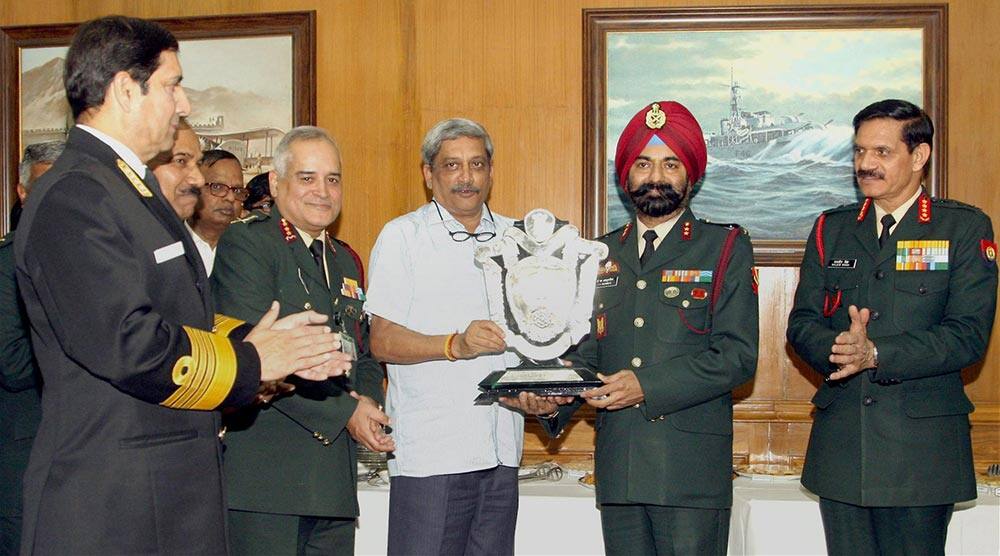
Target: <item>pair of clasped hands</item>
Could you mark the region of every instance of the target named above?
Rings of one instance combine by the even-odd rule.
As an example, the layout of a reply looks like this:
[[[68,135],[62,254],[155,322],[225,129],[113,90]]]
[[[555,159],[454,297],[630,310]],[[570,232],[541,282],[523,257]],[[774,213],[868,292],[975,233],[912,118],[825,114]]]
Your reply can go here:
[[[870,320],[871,312],[868,308],[859,308],[854,305],[850,305],[847,310],[850,321],[849,328],[836,336],[832,346],[829,361],[837,366],[837,370],[829,375],[827,380],[833,381],[843,379],[875,366],[875,353],[874,344],[867,337],[867,326]]]
[[[625,369],[613,374],[605,375],[598,372],[597,376],[605,383],[600,387],[583,393],[579,396],[587,403],[596,408],[616,410],[636,405],[644,400],[644,393],[634,371]],[[485,354],[503,352],[506,348],[504,333],[496,323],[488,320],[472,321],[466,331],[456,338],[456,355],[462,358],[470,358]],[[521,392],[516,398],[508,397],[501,397],[499,403],[531,415],[549,415],[557,411],[559,406],[573,402],[573,397],[563,396],[544,397],[528,392]],[[566,361],[565,366],[573,366]]]
[[[261,384],[257,394],[256,404],[268,404],[274,397],[290,394],[295,386],[283,380],[292,374],[304,380],[320,381],[346,374],[352,369],[353,361],[351,356],[342,352],[340,335],[325,324],[329,317],[313,311],[303,311],[279,319],[279,303],[275,301],[244,340],[254,345],[260,358]],[[348,393],[359,402],[346,427],[352,436],[370,450],[385,452],[394,450],[394,443],[386,429],[391,421],[377,402],[352,390]]]

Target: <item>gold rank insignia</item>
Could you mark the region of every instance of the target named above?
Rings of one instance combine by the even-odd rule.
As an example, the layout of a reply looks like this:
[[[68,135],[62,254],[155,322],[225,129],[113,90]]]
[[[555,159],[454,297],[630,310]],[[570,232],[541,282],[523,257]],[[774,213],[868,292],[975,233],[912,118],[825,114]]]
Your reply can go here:
[[[166,399],[159,404],[174,409],[212,410],[223,403],[235,383],[237,371],[237,361],[235,352],[230,341],[221,335],[185,326],[183,327],[190,344],[190,353],[179,358],[172,369],[172,381],[178,388]]]
[[[285,218],[282,218],[279,223],[280,228],[283,234],[283,237],[286,243],[292,243],[297,240],[297,236],[293,227]]]
[[[692,225],[690,221],[685,221],[682,226],[682,240],[686,241],[691,239],[692,235],[691,231],[692,229]]]
[[[650,109],[646,112],[645,121],[646,126],[650,129],[660,129],[666,124],[666,115],[660,108],[659,103],[653,103]]]
[[[924,193],[918,198],[918,222],[921,224],[926,224],[931,222],[931,202],[929,197]]]
[[[116,162],[119,169],[126,177],[135,190],[143,197],[149,198],[153,197],[153,194],[130,166],[119,158]]]

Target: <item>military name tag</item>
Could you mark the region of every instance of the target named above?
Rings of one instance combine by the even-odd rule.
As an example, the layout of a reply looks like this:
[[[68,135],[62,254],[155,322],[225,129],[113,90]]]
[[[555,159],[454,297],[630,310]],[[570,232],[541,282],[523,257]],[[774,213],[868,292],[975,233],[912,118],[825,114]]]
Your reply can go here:
[[[156,263],[160,264],[178,257],[184,255],[184,248],[181,241],[176,242],[159,248],[154,251],[154,258]]]
[[[852,269],[856,267],[857,259],[831,259],[828,263],[827,268],[838,269]]]
[[[619,277],[617,276],[610,276],[608,277],[598,278],[596,282],[596,288],[602,288],[615,287],[618,285]]]
[[[949,240],[910,240],[897,242],[896,259],[896,271],[924,271],[949,270]]]

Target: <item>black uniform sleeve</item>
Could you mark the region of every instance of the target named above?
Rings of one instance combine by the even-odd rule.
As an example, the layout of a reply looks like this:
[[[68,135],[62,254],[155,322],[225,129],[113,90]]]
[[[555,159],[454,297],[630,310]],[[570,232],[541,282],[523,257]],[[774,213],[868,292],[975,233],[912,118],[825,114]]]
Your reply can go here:
[[[209,410],[225,405],[241,405],[252,400],[260,380],[260,360],[253,345],[228,340],[225,336],[168,321],[156,312],[141,279],[145,269],[138,258],[153,254],[139,252],[127,236],[105,188],[88,177],[70,173],[62,186],[56,185],[42,198],[27,239],[26,265],[31,275],[30,286],[42,304],[64,352],[89,372],[112,383],[118,389],[137,398],[171,408]]]
[[[37,369],[33,355],[24,309],[17,289],[13,256],[13,246],[7,241],[0,248],[0,386],[9,391],[16,392],[38,387]]]

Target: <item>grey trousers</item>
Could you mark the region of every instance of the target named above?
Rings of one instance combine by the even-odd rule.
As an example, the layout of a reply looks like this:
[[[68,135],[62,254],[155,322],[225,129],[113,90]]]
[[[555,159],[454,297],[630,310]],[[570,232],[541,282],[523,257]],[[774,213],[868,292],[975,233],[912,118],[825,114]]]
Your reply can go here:
[[[389,512],[388,555],[512,555],[514,551],[514,536],[518,507],[517,468],[499,466],[491,469],[464,473],[423,477],[396,476],[391,479]]]

